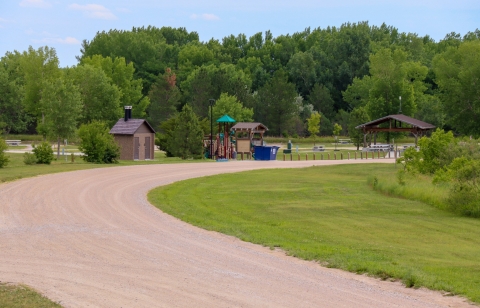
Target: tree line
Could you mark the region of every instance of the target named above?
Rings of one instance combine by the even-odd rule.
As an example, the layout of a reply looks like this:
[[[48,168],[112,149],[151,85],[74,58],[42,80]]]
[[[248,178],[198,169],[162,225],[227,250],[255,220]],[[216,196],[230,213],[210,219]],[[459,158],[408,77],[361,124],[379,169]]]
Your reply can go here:
[[[478,136],[480,132],[478,121],[480,113],[480,33],[478,29],[463,36],[456,33],[447,34],[443,40],[436,42],[427,35],[423,37],[413,33],[404,33],[389,25],[372,26],[365,22],[344,24],[340,27],[315,28],[276,37],[269,31],[248,37],[242,34],[201,42],[197,32],[188,32],[185,28],[151,27],[134,28],[130,31],[114,30],[99,32],[90,40],[83,41],[77,66],[61,68],[54,49],[48,47],[8,52],[0,60],[0,129],[5,133],[38,133],[58,140],[72,136],[80,125],[100,120],[110,126],[121,117],[125,105],[133,105],[133,117],[147,119],[155,129],[166,134],[185,105],[189,105],[201,125],[208,128],[210,112],[209,99],[215,99],[214,118],[226,113],[238,121],[257,121],[267,125],[270,135],[305,136],[309,134],[308,119],[316,112],[321,115],[319,134],[332,135],[335,122],[342,127],[342,134],[355,138],[355,126],[369,120],[400,112],[400,103],[402,113],[457,133]]]

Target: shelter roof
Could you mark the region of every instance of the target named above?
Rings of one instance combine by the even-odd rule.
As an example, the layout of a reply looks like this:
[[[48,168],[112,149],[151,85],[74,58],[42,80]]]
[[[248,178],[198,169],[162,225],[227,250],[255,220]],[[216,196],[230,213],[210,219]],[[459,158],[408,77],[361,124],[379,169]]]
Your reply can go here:
[[[373,121],[362,124],[356,127],[358,129],[366,127],[371,127],[376,126],[383,123],[388,122],[391,120],[396,120],[405,123],[422,130],[434,129],[436,126],[410,117],[402,114],[398,114],[394,115],[391,115],[380,118]]]
[[[226,114],[225,115],[218,119],[217,120],[216,122],[219,123],[235,123],[236,121],[232,118]]]
[[[142,119],[128,119],[126,122],[123,117],[117,121],[117,122],[112,128],[110,131],[110,134],[131,135],[135,134],[135,133],[142,124],[145,123],[147,127],[151,130],[152,133],[155,133],[154,129],[151,126],[146,120]]]
[[[232,127],[233,130],[244,130],[263,131],[268,131],[268,128],[264,125],[262,123],[256,122],[250,123],[252,122],[239,122]]]

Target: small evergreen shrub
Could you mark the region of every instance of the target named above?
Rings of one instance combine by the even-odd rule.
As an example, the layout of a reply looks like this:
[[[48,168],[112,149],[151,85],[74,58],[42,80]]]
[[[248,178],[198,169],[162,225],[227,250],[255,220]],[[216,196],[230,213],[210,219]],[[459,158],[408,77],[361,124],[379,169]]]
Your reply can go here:
[[[6,156],[5,151],[8,147],[8,146],[4,140],[0,138],[0,168],[2,168],[8,164],[9,160],[10,159]]]
[[[45,141],[40,144],[36,146],[33,147],[33,152],[37,160],[37,164],[50,164],[52,160],[53,161],[54,157],[53,150],[51,146],[48,142]]]
[[[27,165],[33,165],[37,163],[37,159],[34,153],[31,153],[25,152],[23,157],[24,159],[24,163]]]

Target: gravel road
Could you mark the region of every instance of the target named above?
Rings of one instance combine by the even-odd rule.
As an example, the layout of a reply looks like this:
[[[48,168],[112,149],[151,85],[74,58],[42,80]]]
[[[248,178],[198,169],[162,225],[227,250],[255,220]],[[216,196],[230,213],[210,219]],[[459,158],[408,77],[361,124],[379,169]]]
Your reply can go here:
[[[472,307],[463,298],[443,296],[440,292],[407,289],[399,283],[387,282],[338,270],[324,268],[313,262],[302,261],[270,249],[241,241],[235,238],[193,227],[154,208],[146,199],[147,192],[152,188],[185,179],[223,173],[266,168],[304,167],[314,165],[337,164],[341,161],[264,162],[253,161],[135,166],[95,169],[49,175],[26,179],[0,185],[0,281],[27,284],[65,307]]]

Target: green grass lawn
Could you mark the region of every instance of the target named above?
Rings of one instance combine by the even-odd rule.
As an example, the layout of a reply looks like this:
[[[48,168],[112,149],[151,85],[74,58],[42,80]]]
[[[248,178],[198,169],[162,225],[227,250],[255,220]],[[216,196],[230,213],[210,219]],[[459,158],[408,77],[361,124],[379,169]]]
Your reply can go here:
[[[0,307],[5,308],[29,308],[33,307],[37,308],[41,308],[62,307],[39,294],[32,289],[25,286],[16,286],[5,284],[0,283]]]
[[[284,250],[290,255],[309,260],[316,260],[324,265],[359,273],[365,273],[386,279],[402,280],[407,286],[422,286],[464,296],[480,304],[480,220],[458,216],[418,201],[389,196],[375,191],[368,185],[367,178],[395,178],[396,170],[393,165],[362,165],[328,166],[286,170],[265,170],[215,176],[184,181],[155,189],[149,193],[149,200],[163,211],[197,226],[235,236],[243,240],[273,248],[278,247]]]

